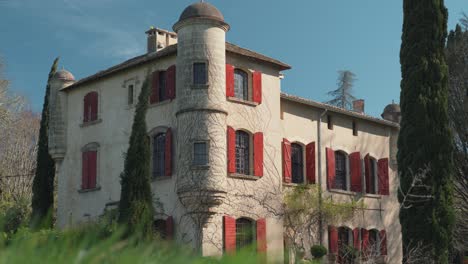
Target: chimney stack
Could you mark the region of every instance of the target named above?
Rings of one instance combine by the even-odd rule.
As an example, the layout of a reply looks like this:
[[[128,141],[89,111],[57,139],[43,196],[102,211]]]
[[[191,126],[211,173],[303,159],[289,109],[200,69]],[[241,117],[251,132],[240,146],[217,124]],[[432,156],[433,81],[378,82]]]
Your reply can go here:
[[[365,101],[363,99],[360,99],[353,101],[353,111],[360,113],[364,113],[364,111]]]
[[[150,53],[159,51],[169,46],[177,43],[177,35],[176,33],[161,29],[152,27],[147,31],[145,32],[147,35],[147,53]]]

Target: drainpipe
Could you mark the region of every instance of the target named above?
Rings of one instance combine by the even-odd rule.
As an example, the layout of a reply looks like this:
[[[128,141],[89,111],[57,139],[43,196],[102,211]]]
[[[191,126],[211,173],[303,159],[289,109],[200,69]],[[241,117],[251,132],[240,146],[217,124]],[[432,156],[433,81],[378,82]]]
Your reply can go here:
[[[328,110],[326,109],[319,115],[318,119],[317,130],[317,147],[318,165],[317,163],[318,171],[318,177],[319,199],[319,241],[320,245],[323,245],[323,226],[322,207],[322,163],[321,156],[322,158],[321,151],[322,153],[321,140],[321,121],[322,117],[326,114]]]

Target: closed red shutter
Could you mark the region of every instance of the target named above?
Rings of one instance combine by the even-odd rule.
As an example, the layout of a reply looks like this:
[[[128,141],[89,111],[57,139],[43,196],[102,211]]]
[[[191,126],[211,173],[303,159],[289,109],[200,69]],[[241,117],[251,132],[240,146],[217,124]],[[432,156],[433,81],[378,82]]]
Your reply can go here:
[[[232,127],[228,126],[227,133],[227,138],[228,162],[228,173],[236,173],[235,152],[236,138],[235,131]]]
[[[97,120],[98,112],[98,93],[96,92],[91,92],[90,95],[90,109],[91,115],[89,120],[87,121],[93,121]]]
[[[177,66],[173,65],[169,67],[166,72],[166,91],[165,89],[167,99],[175,99],[176,79],[176,67]]]
[[[355,153],[351,153],[349,157],[350,161],[351,177],[351,191],[356,192],[362,192],[362,183],[361,179],[362,175],[361,166],[360,152],[353,152]]]
[[[152,73],[152,86],[150,98],[150,104],[156,103],[159,102],[159,71],[156,71]]]
[[[292,174],[291,161],[291,146],[290,142],[286,139],[284,138],[282,143],[283,157],[283,179],[285,183],[291,183]]]
[[[362,251],[367,252],[369,244],[369,231],[363,228],[361,230],[362,247]]]
[[[380,251],[381,255],[387,255],[387,243],[386,232],[385,230],[381,230],[379,234],[380,244]]]
[[[234,68],[232,65],[228,64],[226,64],[226,96],[229,97],[233,97],[235,96],[234,89]]]
[[[88,154],[88,188],[91,189],[96,188],[96,184],[97,168],[97,151],[89,151]]]
[[[236,249],[236,221],[235,219],[228,216],[224,216],[224,248],[226,253],[235,253]]]
[[[329,226],[328,228],[329,244],[329,252],[332,254],[338,254],[338,233],[337,228],[333,226]]]
[[[371,173],[370,155],[368,153],[364,158],[365,173],[365,177],[366,193],[370,193],[371,187],[371,180],[370,178],[372,174]]]
[[[327,184],[329,189],[333,189],[334,188],[335,176],[335,154],[332,148],[326,148],[327,166]]]
[[[253,87],[252,100],[260,104],[262,103],[262,73],[257,71],[256,70],[253,74]]]
[[[168,128],[166,132],[165,143],[165,176],[171,176],[172,174],[172,133],[171,128]]]
[[[260,177],[264,176],[263,175],[263,155],[264,149],[263,138],[263,134],[262,132],[258,132],[253,135],[253,141],[254,149],[253,153],[254,157],[254,175]]]
[[[385,159],[380,159],[378,162],[378,168],[379,186],[379,194],[384,195],[389,195],[389,173],[388,158],[383,158]]]
[[[360,232],[360,228],[357,228],[353,229],[353,245],[355,249],[359,251],[361,247]]]
[[[313,142],[306,145],[306,176],[309,184],[314,184],[316,183],[315,160],[315,142]]]
[[[266,221],[263,217],[262,219],[257,220],[256,224],[257,232],[257,251],[263,253],[265,253],[267,250],[266,231]]]
[[[84,189],[88,189],[88,178],[88,152],[83,152],[82,155],[82,184],[81,188]]]
[[[174,217],[170,216],[166,219],[166,236],[168,240],[172,240],[174,235],[174,227],[173,218]]]

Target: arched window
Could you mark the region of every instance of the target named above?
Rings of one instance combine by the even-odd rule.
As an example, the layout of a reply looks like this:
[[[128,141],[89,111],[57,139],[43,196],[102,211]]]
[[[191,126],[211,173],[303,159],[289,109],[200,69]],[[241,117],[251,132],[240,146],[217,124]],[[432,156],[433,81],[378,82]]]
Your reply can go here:
[[[292,173],[292,181],[293,183],[297,183],[299,184],[304,182],[303,155],[303,149],[301,145],[294,143],[292,144],[291,145],[291,163],[292,169],[291,167]]]
[[[153,222],[153,229],[155,236],[157,236],[161,239],[165,240],[167,236],[166,231],[166,220],[158,219]]]
[[[240,218],[236,220],[236,249],[239,250],[243,249],[246,247],[252,246],[255,241],[256,235],[256,231],[254,223],[252,220],[245,218]]]
[[[347,155],[344,153],[340,151],[335,151],[335,179],[334,188],[336,189],[347,190],[347,180],[346,182],[347,174]]]
[[[248,100],[248,74],[244,71],[239,69],[235,69],[234,72],[234,91],[235,97],[240,99],[247,100]]]
[[[84,98],[83,107],[83,121],[84,123],[94,121],[98,119],[98,93],[94,91],[86,94]]]
[[[166,137],[166,133],[159,133],[154,136],[153,139],[153,177],[156,177],[165,176],[165,151]]]
[[[249,144],[250,146],[250,137],[248,133],[243,131],[236,131],[236,173],[248,175],[250,171],[249,160],[250,162],[249,154],[250,156]]]
[[[353,255],[353,235],[351,229],[350,229],[346,227],[340,227],[338,230],[338,263],[345,264],[349,264],[353,263],[354,256]]]
[[[368,251],[370,252],[366,253],[371,256],[379,256],[380,254],[380,245],[379,234],[378,230],[374,229],[370,230],[369,229],[369,234]]]

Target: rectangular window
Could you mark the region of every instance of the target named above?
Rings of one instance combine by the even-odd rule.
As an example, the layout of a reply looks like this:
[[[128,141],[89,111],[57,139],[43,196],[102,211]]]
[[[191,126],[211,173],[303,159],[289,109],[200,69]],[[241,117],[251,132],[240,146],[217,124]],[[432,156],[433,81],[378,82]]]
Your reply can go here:
[[[166,100],[166,71],[160,71],[159,74],[159,102]]]
[[[332,116],[331,115],[327,115],[327,122],[328,128],[329,130],[333,130]]]
[[[132,84],[128,86],[128,105],[132,105],[134,101],[134,85]]]
[[[353,121],[352,124],[353,136],[357,136],[358,135],[358,131],[356,121]]]
[[[208,165],[208,149],[207,142],[195,142],[194,145],[193,154],[194,152],[193,161],[193,165]]]
[[[198,62],[200,63],[194,63],[193,66],[193,84],[196,85],[203,85],[207,84],[207,74],[206,63],[202,62]]]

